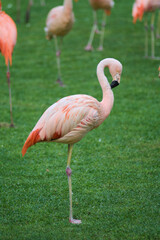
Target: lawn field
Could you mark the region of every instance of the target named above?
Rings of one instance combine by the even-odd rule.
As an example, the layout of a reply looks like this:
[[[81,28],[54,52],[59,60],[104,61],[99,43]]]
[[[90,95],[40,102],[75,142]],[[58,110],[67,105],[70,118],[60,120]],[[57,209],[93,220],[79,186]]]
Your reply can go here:
[[[160,80],[158,76],[158,68],[160,61],[144,58],[144,29],[143,22],[137,22],[134,26],[131,15],[133,0],[115,0],[115,5],[107,22],[103,52],[97,51],[100,36],[96,35],[94,43],[94,51],[85,53],[84,48],[88,40],[92,23],[92,11],[87,0],[80,0],[74,4],[75,22],[72,31],[64,38],[61,57],[62,77],[66,87],[62,88],[56,83],[57,71],[54,41],[46,41],[44,31],[46,16],[51,8],[62,3],[62,0],[46,1],[46,6],[42,7],[39,0],[37,0],[32,8],[30,24],[26,25],[24,19],[27,0],[22,2],[21,15],[21,22],[18,26],[18,39],[14,50],[11,71],[13,112],[15,128],[0,128],[0,218],[0,240],[7,240],[148,240],[160,240],[160,210],[159,205],[160,173],[159,169],[160,153]],[[74,145],[71,166],[72,170],[73,208],[74,217],[82,220],[82,224],[76,225],[69,224],[69,198],[67,177],[65,172],[67,161],[67,145],[55,143],[40,143],[28,149],[27,153],[22,159],[21,150],[28,135],[45,109],[64,96],[82,93],[90,95],[101,101],[102,93],[96,74],[96,68],[99,61],[109,56],[117,59],[123,64],[123,71],[120,84],[117,88],[113,89],[115,101],[111,114],[99,128],[90,132],[78,143]],[[4,58],[0,54],[0,122],[10,122],[8,90],[6,79],[6,69]],[[4,0],[3,9],[16,21],[15,0]],[[160,56],[160,39],[156,39],[156,56]],[[111,83],[111,77],[107,69],[105,73]],[[97,14],[101,20],[102,11]]]

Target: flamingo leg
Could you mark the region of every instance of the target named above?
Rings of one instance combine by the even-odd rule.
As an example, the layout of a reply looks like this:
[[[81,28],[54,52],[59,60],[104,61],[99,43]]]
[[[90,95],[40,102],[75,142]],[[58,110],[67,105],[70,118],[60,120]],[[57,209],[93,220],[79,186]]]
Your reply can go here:
[[[60,59],[61,51],[58,45],[57,37],[55,35],[54,38],[55,42],[56,54],[57,65],[58,71],[58,75],[57,84],[58,82],[60,86],[63,87],[65,86],[62,81],[61,78],[61,74]],[[59,45],[62,45],[62,37],[61,40],[61,44]]]
[[[148,26],[147,15],[146,15],[144,23],[145,33],[145,58],[149,57],[148,56]]]
[[[17,21],[16,19],[17,23],[20,23],[20,0],[18,0],[16,1],[17,15]]]
[[[104,11],[103,15],[102,26],[100,38],[100,44],[98,50],[101,51],[103,50],[103,45],[104,37],[106,22],[106,14]]]
[[[95,33],[99,33],[97,22],[97,14],[95,10],[94,9],[93,14],[94,22],[92,27],[90,35],[89,40],[86,47],[85,48],[86,51],[92,51],[93,49],[92,44],[94,37]]]
[[[68,147],[68,155],[67,164],[66,173],[68,177],[69,191],[70,206],[70,210],[69,221],[74,224],[80,224],[81,222],[81,220],[73,219],[72,203],[72,187],[71,176],[72,172],[70,167],[71,157],[72,156],[73,144],[69,144]]]
[[[41,6],[45,6],[45,0],[41,0],[41,2],[40,0]]]
[[[156,37],[159,38],[160,38],[160,10],[158,13],[158,17],[157,30]]]
[[[9,96],[10,110],[10,114],[11,122],[10,127],[14,127],[13,120],[12,108],[12,104],[11,89],[11,85],[10,76],[9,67],[9,63],[8,61],[7,72],[7,80],[9,92]]]
[[[151,20],[151,57],[154,58],[155,56],[155,44],[154,31],[154,27],[155,13],[152,13]]]
[[[33,4],[33,0],[29,0],[27,9],[26,13],[25,22],[28,23],[29,23],[30,19],[30,11]]]

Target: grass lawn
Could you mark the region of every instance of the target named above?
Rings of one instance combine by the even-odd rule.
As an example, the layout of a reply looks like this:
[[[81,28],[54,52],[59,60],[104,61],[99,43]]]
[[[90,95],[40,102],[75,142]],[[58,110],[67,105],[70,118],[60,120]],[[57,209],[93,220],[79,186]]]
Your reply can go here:
[[[24,25],[24,18],[27,1],[22,2],[21,22],[18,26],[18,38],[13,57],[13,64],[11,70],[13,113],[15,128],[0,128],[0,165],[1,173],[0,204],[0,240],[67,240],[71,239],[78,240],[160,240],[159,197],[158,193],[159,189],[160,131],[160,112],[159,108],[160,98],[160,80],[158,76],[158,68],[160,61],[144,59],[144,29],[142,21],[132,25],[131,13],[133,1],[124,0],[120,1],[116,0],[112,13],[107,23],[105,35],[104,52],[97,52],[99,36],[96,36],[94,43],[95,51],[85,53],[84,48],[87,43],[92,23],[92,11],[87,0],[81,0],[73,5],[76,19],[73,29],[64,39],[61,59],[63,80],[67,87],[62,88],[55,83],[57,75],[54,41],[46,41],[44,32],[45,20],[50,9],[63,1],[47,1],[45,8],[40,6],[40,1],[36,1],[32,9],[30,25]],[[117,58],[123,65],[123,72],[120,86],[114,89],[115,102],[111,114],[99,128],[91,132],[80,142],[74,145],[71,166],[72,170],[73,202],[74,217],[82,220],[82,225],[73,225],[69,223],[69,198],[67,177],[65,171],[67,160],[67,145],[52,143],[41,143],[30,148],[23,159],[21,155],[21,150],[28,135],[45,109],[62,97],[73,94],[82,93],[93,96],[99,100],[103,97],[96,73],[96,67],[100,60],[107,57]],[[4,63],[4,59],[0,54],[0,122],[10,122],[8,91],[6,80],[6,67]],[[16,19],[15,0],[3,1],[3,8],[14,20]],[[160,57],[160,40],[156,40],[156,55]],[[6,8],[9,3],[13,4],[12,8]],[[107,71],[106,71],[109,81],[112,81]],[[98,12],[99,18],[103,12]]]

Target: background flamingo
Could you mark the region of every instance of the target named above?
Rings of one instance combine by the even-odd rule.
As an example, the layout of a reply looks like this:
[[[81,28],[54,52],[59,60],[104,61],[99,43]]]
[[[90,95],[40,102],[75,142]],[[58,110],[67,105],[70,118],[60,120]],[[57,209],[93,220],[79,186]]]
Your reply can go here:
[[[105,30],[106,20],[106,15],[110,15],[111,11],[111,9],[114,5],[114,1],[112,0],[89,0],[90,4],[93,9],[93,16],[94,20],[93,25],[87,46],[85,48],[86,51],[91,51],[93,49],[92,44],[94,37],[95,33],[99,33],[100,33],[100,41],[98,50],[102,51],[103,49],[104,34]],[[96,11],[99,9],[103,9],[104,11],[102,23],[101,31],[99,32],[98,27],[97,19],[97,15]]]
[[[60,43],[62,46],[62,40],[65,35],[70,31],[74,22],[74,15],[72,11],[72,0],[64,0],[64,2],[63,6],[58,6],[52,9],[51,10],[48,15],[47,17],[45,30],[46,34],[46,38],[49,40],[53,38],[54,36],[55,43],[56,53],[58,72],[58,77],[57,82],[61,85],[59,86],[64,86],[62,81],[61,78],[60,60],[61,48],[59,48],[58,44],[57,37],[60,37],[61,39],[61,43]]]
[[[10,112],[11,123],[10,126],[12,127],[14,126],[13,121],[12,110],[12,106],[11,89],[10,75],[9,68],[9,64],[12,65],[12,54],[14,47],[16,43],[17,35],[17,30],[16,25],[10,16],[8,15],[3,11],[2,12],[1,4],[1,0],[0,3],[0,49],[1,53],[5,58],[5,63],[7,67],[7,79],[9,91]]]
[[[120,62],[112,58],[108,58],[103,60],[98,64],[97,69],[97,76],[103,92],[103,98],[101,102],[99,102],[94,98],[90,96],[86,95],[76,95],[65,97],[55,103],[46,110],[37,123],[29,135],[23,147],[22,151],[22,155],[24,156],[28,148],[38,142],[45,141],[50,141],[68,144],[68,156],[66,172],[68,177],[69,185],[70,207],[70,213],[69,220],[71,223],[78,224],[82,221],[73,219],[72,210],[72,195],[71,174],[72,172],[70,166],[73,145],[84,137],[86,133],[97,127],[107,118],[111,111],[113,105],[114,99],[113,93],[111,89],[116,86],[120,83],[120,78],[122,70],[122,66]],[[104,67],[108,67],[113,79],[111,87],[104,73]]]
[[[159,73],[159,79],[160,77],[160,65],[158,69]]]
[[[25,21],[27,24],[30,20],[30,14],[31,8],[34,3],[33,0],[28,0],[28,4],[26,12]],[[21,2],[21,0],[17,0],[16,2],[17,8],[17,21],[19,24],[20,20],[20,10],[21,6],[20,8]],[[41,5],[44,6],[45,4],[45,0],[40,0]]]
[[[154,58],[155,58],[155,45],[154,30],[155,12],[156,9],[160,9],[160,0],[136,0],[133,6],[132,13],[133,18],[133,22],[136,23],[137,19],[142,20],[144,13],[147,13],[151,12],[152,13],[151,18],[151,27],[150,25],[151,33],[151,57]],[[144,23],[145,29],[145,57],[148,57],[148,23],[147,16],[146,14]],[[159,38],[160,20],[160,13],[159,11],[158,22],[157,31],[157,35]]]

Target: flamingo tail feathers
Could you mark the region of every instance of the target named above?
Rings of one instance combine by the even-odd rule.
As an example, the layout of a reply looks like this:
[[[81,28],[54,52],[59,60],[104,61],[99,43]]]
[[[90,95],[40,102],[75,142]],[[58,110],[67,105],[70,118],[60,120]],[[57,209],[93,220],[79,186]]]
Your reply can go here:
[[[33,145],[37,143],[38,142],[40,142],[40,137],[39,133],[41,129],[37,129],[33,131],[32,131],[28,137],[22,149],[22,156],[24,156],[28,148]]]

